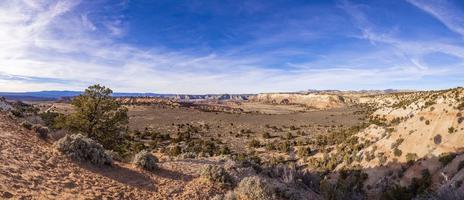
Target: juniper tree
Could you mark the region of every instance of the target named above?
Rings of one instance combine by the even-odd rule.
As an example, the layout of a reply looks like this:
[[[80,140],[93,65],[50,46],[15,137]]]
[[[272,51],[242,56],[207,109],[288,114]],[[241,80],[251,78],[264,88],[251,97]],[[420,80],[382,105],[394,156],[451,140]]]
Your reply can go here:
[[[127,108],[124,107],[112,97],[113,90],[97,84],[87,88],[84,93],[74,98],[71,103],[76,111],[64,117],[61,122],[61,127],[77,133],[82,133],[100,143],[106,148],[116,150],[118,145],[122,140],[123,134],[127,129],[128,121]]]

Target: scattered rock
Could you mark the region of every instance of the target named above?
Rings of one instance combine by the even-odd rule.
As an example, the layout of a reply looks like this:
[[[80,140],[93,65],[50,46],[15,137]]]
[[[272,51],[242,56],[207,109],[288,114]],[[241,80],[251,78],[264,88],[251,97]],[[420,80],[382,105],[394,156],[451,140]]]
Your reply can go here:
[[[2,192],[2,198],[9,199],[13,197],[14,195],[12,193],[5,191],[6,192]]]

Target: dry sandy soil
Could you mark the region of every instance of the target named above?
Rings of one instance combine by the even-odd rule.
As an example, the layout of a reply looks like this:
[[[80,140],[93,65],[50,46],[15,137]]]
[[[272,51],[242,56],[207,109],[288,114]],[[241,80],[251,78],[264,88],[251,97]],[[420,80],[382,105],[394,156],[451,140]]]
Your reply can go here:
[[[31,132],[18,126],[16,122],[2,113],[0,113],[0,199],[131,199],[206,199],[221,191],[213,185],[199,178],[197,170],[206,164],[215,164],[210,161],[195,160],[161,161],[159,170],[153,173],[142,171],[129,164],[116,163],[111,167],[98,168],[87,164],[74,162],[54,151],[51,143],[40,140]]]

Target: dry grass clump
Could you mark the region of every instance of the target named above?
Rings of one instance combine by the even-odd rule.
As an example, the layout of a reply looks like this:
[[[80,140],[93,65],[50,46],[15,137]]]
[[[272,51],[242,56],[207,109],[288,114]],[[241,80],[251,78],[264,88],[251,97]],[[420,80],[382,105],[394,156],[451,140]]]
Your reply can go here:
[[[233,184],[233,180],[229,173],[226,172],[224,168],[224,167],[212,165],[208,165],[202,169],[201,172],[201,177],[202,177],[216,183],[218,183],[226,185],[231,185]]]
[[[21,126],[29,130],[31,130],[33,125],[27,121],[24,121],[20,123]]]
[[[242,180],[239,184],[235,190],[235,193],[237,197],[237,199],[244,200],[272,200],[277,198],[275,192],[271,186],[262,178],[258,176],[250,176],[252,177],[247,177]]]
[[[84,136],[80,134],[74,134],[72,135],[67,135],[56,142],[55,146],[59,151],[73,159],[79,161],[87,161],[93,164],[101,166],[102,165],[111,165],[112,161],[111,156],[108,155],[102,145],[91,139]]]
[[[152,171],[158,168],[157,166],[158,160],[157,158],[147,151],[145,150],[143,150],[141,151],[135,155],[133,160],[132,163],[141,168],[150,171]]]

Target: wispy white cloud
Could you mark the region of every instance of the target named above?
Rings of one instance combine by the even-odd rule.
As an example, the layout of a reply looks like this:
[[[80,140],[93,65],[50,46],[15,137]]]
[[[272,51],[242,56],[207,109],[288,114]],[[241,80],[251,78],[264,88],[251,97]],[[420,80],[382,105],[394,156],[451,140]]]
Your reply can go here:
[[[452,31],[464,36],[464,11],[457,9],[457,6],[452,4],[452,2],[448,0],[406,0],[410,3],[420,9],[426,12],[434,17],[442,23]]]
[[[87,11],[81,11],[77,9],[84,2],[55,0],[51,1],[25,1],[8,0],[0,3],[0,91],[11,91],[65,89],[79,90],[93,83],[101,83],[109,86],[118,91],[130,91],[176,93],[246,93],[280,91],[293,91],[311,88],[328,89],[363,89],[385,87],[390,87],[392,83],[399,82],[416,81],[428,76],[445,76],[456,72],[451,68],[431,68],[422,63],[420,57],[426,53],[438,50],[464,58],[464,51],[461,47],[449,44],[438,43],[406,42],[390,36],[376,33],[366,19],[357,11],[358,7],[348,3],[344,6],[362,25],[363,37],[375,43],[387,43],[398,50],[398,56],[384,51],[362,52],[337,52],[321,56],[315,62],[293,63],[277,68],[270,67],[269,59],[274,55],[295,54],[291,49],[277,49],[264,54],[256,53],[246,55],[237,50],[243,46],[219,53],[211,52],[205,54],[190,50],[172,50],[162,47],[144,48],[119,42],[117,37],[124,37],[127,32],[126,27],[122,19],[95,21]],[[404,54],[411,55],[408,62],[395,62],[389,66],[390,62],[375,62],[376,59],[396,59]],[[267,44],[282,40],[281,36],[268,40],[250,42],[254,45]],[[312,53],[298,49],[297,54],[303,55]],[[307,39],[320,37],[309,32]],[[366,62],[373,65],[366,67]],[[253,46],[245,45],[245,49]]]
[[[406,60],[405,64],[423,71],[431,70],[433,72],[430,67],[423,61],[429,54],[439,52],[445,54],[454,56],[462,60],[460,66],[464,66],[464,48],[452,40],[444,38],[437,37],[433,40],[418,40],[404,39],[399,36],[395,35],[395,29],[390,32],[381,32],[377,30],[376,26],[369,21],[362,8],[367,9],[369,8],[366,6],[353,4],[348,1],[343,1],[340,7],[344,10],[351,16],[361,32],[360,38],[367,40],[374,46],[381,46],[384,51],[384,54],[389,54],[394,57],[396,56],[400,61],[402,57]],[[448,72],[455,68],[454,66],[441,65],[443,66],[433,66],[433,68],[444,69],[448,68]],[[388,55],[384,55],[379,58],[389,57]],[[428,75],[434,75],[433,73]]]

